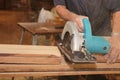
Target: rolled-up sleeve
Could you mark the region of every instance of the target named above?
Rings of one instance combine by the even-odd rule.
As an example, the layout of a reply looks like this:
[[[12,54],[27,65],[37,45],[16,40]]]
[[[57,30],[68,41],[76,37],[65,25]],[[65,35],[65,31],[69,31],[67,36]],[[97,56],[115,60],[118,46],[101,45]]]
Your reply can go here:
[[[120,0],[105,0],[105,2],[107,6],[108,9],[113,12],[120,11]]]
[[[64,5],[65,7],[65,0],[53,0],[54,4],[54,6],[60,5]]]

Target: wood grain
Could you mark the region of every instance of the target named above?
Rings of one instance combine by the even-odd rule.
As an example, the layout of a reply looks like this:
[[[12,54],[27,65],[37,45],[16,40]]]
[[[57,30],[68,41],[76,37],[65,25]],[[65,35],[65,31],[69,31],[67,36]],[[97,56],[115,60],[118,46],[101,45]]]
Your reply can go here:
[[[51,22],[48,22],[48,23],[34,23],[34,22],[33,23],[18,23],[18,25],[27,31],[33,34],[40,34],[41,35],[41,34],[56,34],[56,33],[61,33],[63,29],[63,27],[60,26],[64,26],[65,25],[65,23],[56,23],[56,22],[52,22],[52,23]],[[61,28],[60,27],[61,27]],[[62,29],[61,29],[62,28]]]
[[[118,62],[117,62],[113,64],[107,64],[103,59],[103,55],[96,56],[100,59],[99,60],[99,62],[95,63],[78,63],[80,64],[69,63],[66,61],[65,60],[60,53],[57,47],[53,46],[39,46],[21,45],[8,45],[6,44],[2,45],[1,43],[0,48],[0,76],[6,76],[4,77],[15,76],[55,76],[72,75],[88,75],[105,74],[120,74],[120,63]],[[100,56],[102,58],[99,58]]]
[[[50,64],[52,65],[59,64],[61,63],[61,58],[49,57],[0,57],[0,63],[4,64],[2,63],[6,64],[10,63],[15,64],[45,64],[43,65]]]
[[[44,71],[42,72],[46,71],[44,72],[54,71],[52,72],[56,71],[60,72],[58,71],[64,71],[62,72],[67,71],[69,72],[70,71],[75,71],[84,70],[82,71],[86,70],[84,71],[88,70],[89,72],[89,70],[93,71],[97,69],[106,71],[111,70],[117,70],[115,69],[120,70],[120,64],[119,63],[111,64],[102,63],[90,64],[91,63],[87,64],[67,64],[63,63],[65,64],[52,65],[52,64],[47,65],[43,65],[39,64],[40,65],[36,64],[0,64],[0,72],[39,72]]]
[[[52,56],[55,57],[53,56],[57,57],[61,57],[60,51],[59,51],[57,47],[53,46],[48,47],[50,46],[40,46],[26,45],[12,45],[4,44],[0,44],[0,56],[12,56],[10,55],[15,56],[29,56],[36,57],[34,56],[39,57],[40,55],[40,57],[44,56],[47,57],[51,56],[50,57]]]
[[[60,64],[61,62],[61,55],[57,47],[53,46],[49,47],[50,46],[41,46],[25,45],[14,45],[4,44],[0,44],[0,63],[8,64],[9,63],[19,64],[23,63],[26,64]]]
[[[57,76],[70,75],[68,76],[73,75],[90,75],[103,74],[120,74],[120,71],[119,70],[111,71],[102,71],[98,70],[88,71],[84,71],[80,70],[82,71],[66,71],[62,72],[64,71],[57,72],[59,71],[51,72],[10,72],[0,73],[0,77],[9,77],[13,76],[17,77],[26,76],[33,76],[37,77],[40,76],[38,77],[43,76]]]

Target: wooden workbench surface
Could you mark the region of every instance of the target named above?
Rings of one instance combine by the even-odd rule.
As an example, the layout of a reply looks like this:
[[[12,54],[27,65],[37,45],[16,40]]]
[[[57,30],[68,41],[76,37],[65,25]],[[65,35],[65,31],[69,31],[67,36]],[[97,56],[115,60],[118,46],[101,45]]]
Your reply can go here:
[[[101,74],[120,74],[120,63],[111,64],[101,63],[97,63],[93,64],[89,63],[81,64],[68,64],[65,62],[64,64],[64,60],[61,64],[55,65],[44,65],[28,64],[0,64],[0,76],[8,76],[6,77],[11,76],[56,76],[71,75],[86,75]]]
[[[65,24],[66,23],[56,23],[52,22],[51,24],[51,22],[43,23],[37,23],[33,22],[31,23],[18,23],[18,25],[25,29],[26,30],[27,30],[33,34],[50,34],[61,33]]]
[[[61,55],[57,47],[51,46],[39,46],[21,45],[0,45],[0,76],[8,76],[6,77],[13,76],[55,76],[72,75],[85,75],[102,74],[120,74],[120,64],[119,62],[112,64],[108,64],[104,62],[106,60],[100,60],[101,62],[98,61],[98,63],[84,63],[74,64],[66,62],[64,58]],[[37,51],[39,52],[32,52],[33,49]],[[25,53],[20,53],[23,51]],[[101,59],[104,57],[100,58]],[[47,54],[49,55],[46,55]],[[48,63],[45,63],[46,62]]]

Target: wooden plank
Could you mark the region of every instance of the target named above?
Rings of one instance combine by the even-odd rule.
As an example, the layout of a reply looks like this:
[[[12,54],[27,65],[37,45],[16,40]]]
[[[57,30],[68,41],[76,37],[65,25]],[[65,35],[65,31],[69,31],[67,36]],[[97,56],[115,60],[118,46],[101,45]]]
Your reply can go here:
[[[65,23],[60,23],[56,22],[52,21],[54,22],[40,23],[33,23],[35,22],[31,23],[18,23],[19,26],[23,28],[27,31],[33,34],[50,34],[61,33],[63,29],[60,28],[60,27],[65,25]]]
[[[57,76],[70,75],[90,75],[103,74],[120,74],[120,71],[119,70],[113,71],[104,71],[98,70],[88,71],[84,71],[80,70],[78,71],[66,71],[62,72],[64,71],[56,72],[57,71],[53,72],[10,72],[0,73],[0,77],[9,77],[14,76],[15,77],[28,76],[36,76],[34,77],[40,76],[38,77],[43,76]]]
[[[45,64],[43,65],[49,64],[53,65],[54,64],[60,64],[61,62],[61,58],[49,57],[0,57],[0,63],[8,64],[9,63],[22,64]]]
[[[40,23],[37,22],[26,22],[18,23],[19,26],[24,27],[28,26],[29,27],[64,27],[65,23],[64,21],[60,21],[56,20],[58,21],[54,21],[43,23],[38,22]]]
[[[120,71],[120,63],[110,64],[102,63],[98,63],[94,64],[88,63],[84,64],[86,63],[82,64],[65,64],[61,63],[63,64],[53,65],[51,64],[47,65],[43,65],[29,64],[0,64],[0,72],[33,72],[44,71],[48,71],[46,72],[50,71],[54,71],[52,72],[57,71],[64,71],[62,72],[67,71],[73,71],[80,70],[81,69],[86,71],[86,70],[101,69],[106,69],[106,70],[110,69],[108,70],[112,69],[110,70],[119,69]]]
[[[14,45],[4,44],[0,44],[0,63],[13,63],[22,64],[20,63],[29,64],[60,64],[61,62],[61,54],[58,49],[57,47],[53,46],[37,46],[33,45],[35,46],[31,45]]]
[[[6,63],[4,64],[0,64],[0,76],[18,76],[51,76],[74,75],[82,75],[105,74],[120,74],[120,63],[111,64],[103,63],[88,63],[74,64],[68,63],[62,59],[62,63],[60,64],[52,65],[54,62],[61,61],[61,57],[60,57],[56,55],[59,50],[56,48],[58,47],[49,46],[51,47],[43,46],[34,46],[20,45],[1,45],[0,48],[3,52],[0,56],[0,63]],[[35,55],[32,51],[32,54],[29,49],[32,49],[35,48],[34,50],[37,50],[38,52],[35,52]],[[44,65],[39,64],[40,63],[42,62],[42,64],[44,63],[45,60],[45,62],[50,61],[50,64]],[[55,55],[51,53],[50,55],[50,53],[52,50],[56,50],[57,49],[56,53]],[[45,49],[42,52],[42,58],[41,56],[41,49]],[[9,63],[18,63],[16,64],[7,64]],[[16,53],[17,51],[16,50],[21,53]],[[43,54],[45,50],[46,54],[44,54]],[[49,53],[49,55],[48,57],[47,53]],[[8,52],[5,51],[8,50]],[[10,55],[13,54],[15,55]],[[55,60],[52,60],[53,59],[55,59]],[[24,50],[25,48],[25,52]],[[9,51],[10,49],[10,53]],[[23,49],[23,53],[22,51]],[[52,51],[54,52],[56,51]],[[38,53],[39,51],[40,53]],[[30,52],[27,52],[28,51]]]
[[[23,57],[27,56],[31,57],[29,56],[36,57],[61,57],[61,54],[57,47],[53,46],[39,46],[35,45],[37,46],[33,45],[35,46],[31,45],[12,45],[4,44],[0,44],[0,56],[25,56]]]

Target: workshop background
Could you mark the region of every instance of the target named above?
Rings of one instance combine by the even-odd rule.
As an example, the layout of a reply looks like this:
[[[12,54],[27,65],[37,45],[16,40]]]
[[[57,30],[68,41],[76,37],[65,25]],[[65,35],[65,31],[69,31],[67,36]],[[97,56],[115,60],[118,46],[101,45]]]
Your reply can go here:
[[[0,44],[19,44],[21,34],[21,30],[23,30],[16,24],[19,22],[36,22],[38,17],[39,12],[41,9],[42,8],[46,9],[47,10],[51,10],[53,7],[53,1],[51,0],[30,0],[32,1],[28,0],[0,0],[0,39],[1,37],[0,42]],[[31,33],[25,33],[24,44],[31,44],[32,40],[31,42],[32,38],[32,35],[29,34]]]
[[[53,0],[0,0],[0,44],[19,44],[20,39],[22,30],[17,24],[19,22],[37,22],[38,18],[39,11],[43,8],[47,10],[51,10],[52,9],[54,5],[53,4]],[[23,44],[26,44],[31,45],[32,43],[32,35],[29,34],[31,33],[25,33],[24,42]],[[57,78],[55,77],[51,78],[35,78],[35,80],[57,80]],[[13,80],[27,80],[27,78],[23,77],[19,77],[21,78],[16,78]],[[6,78],[0,78],[0,80],[10,80],[13,78],[9,78],[10,77]],[[118,76],[116,76],[116,80],[120,80],[120,77]],[[41,43],[42,45],[42,40],[38,43]]]
[[[37,21],[39,12],[41,9],[42,8],[49,10],[51,10],[53,7],[53,1],[51,0],[30,0],[32,1],[28,0],[0,0],[0,44],[19,44],[22,30],[17,24],[19,22],[35,22]],[[32,43],[32,35],[29,33],[25,33],[24,42],[23,44],[26,44],[31,45]],[[25,77],[16,77],[18,78],[14,78],[14,80],[26,80],[29,78]],[[0,80],[12,80],[12,77],[0,77]],[[44,80],[47,78],[34,78],[34,80]],[[45,40],[40,40],[39,44],[40,43],[42,42]],[[57,78],[52,78],[52,80],[54,79],[54,80]],[[46,79],[48,80],[48,78]]]

